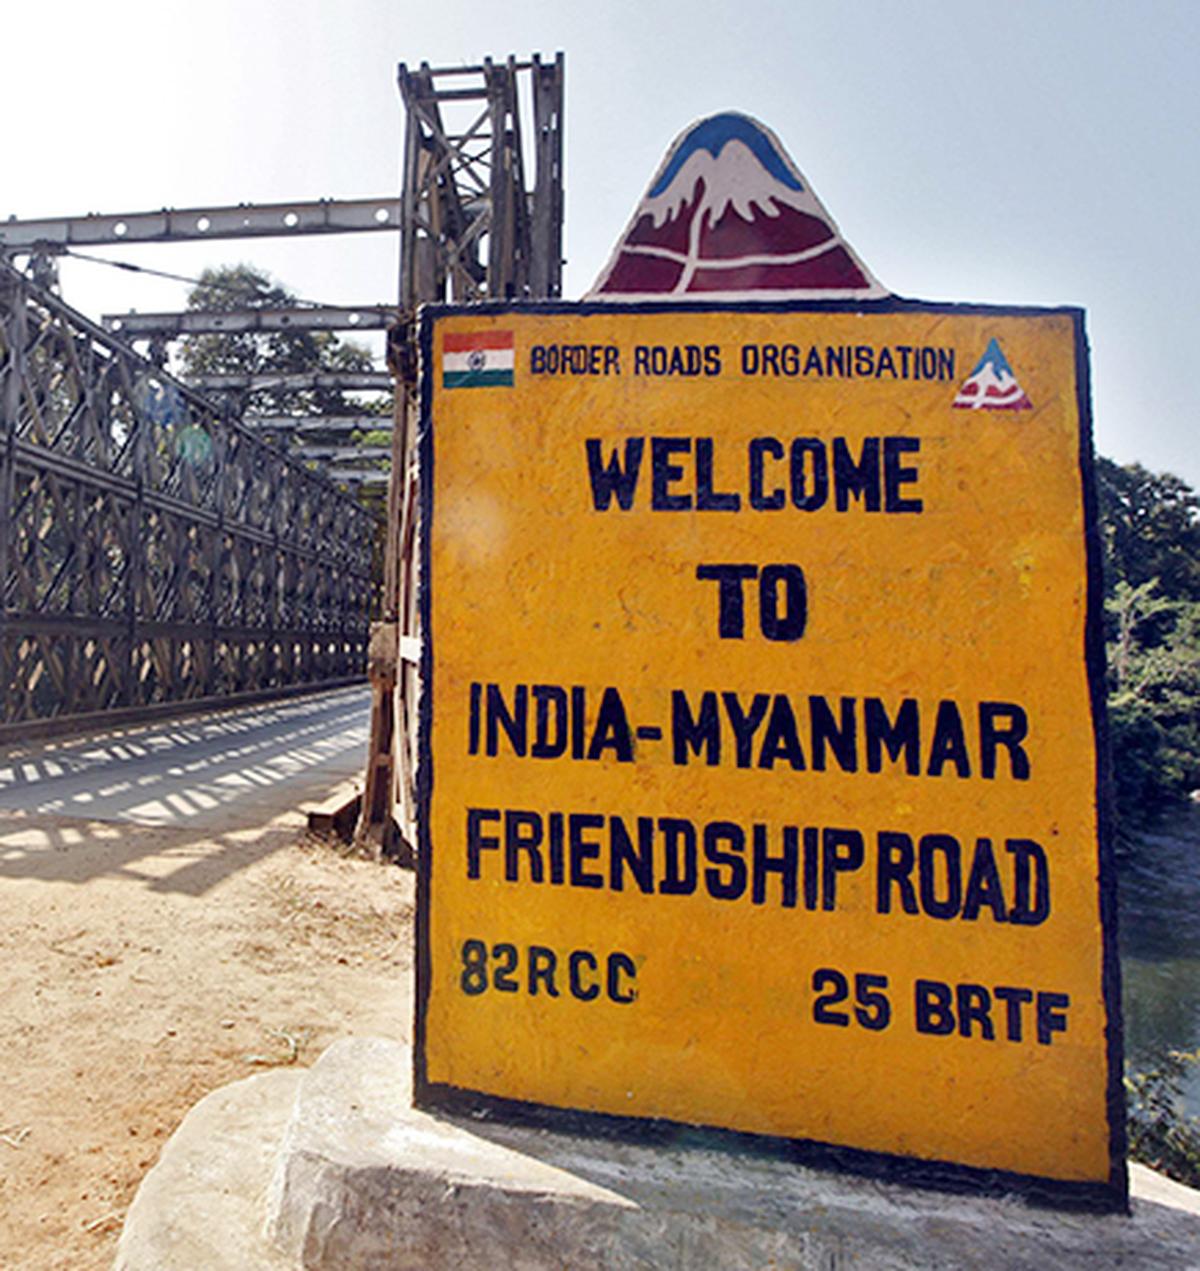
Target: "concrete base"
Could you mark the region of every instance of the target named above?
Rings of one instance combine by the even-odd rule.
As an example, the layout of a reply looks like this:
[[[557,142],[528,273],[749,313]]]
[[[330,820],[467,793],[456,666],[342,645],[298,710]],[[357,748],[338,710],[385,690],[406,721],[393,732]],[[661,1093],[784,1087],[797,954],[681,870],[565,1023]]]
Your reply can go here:
[[[270,1073],[208,1096],[186,1119],[138,1194],[121,1240],[118,1271],[223,1270],[227,1267],[362,1269],[515,1268],[951,1268],[1200,1267],[1200,1194],[1133,1166],[1133,1218],[1065,1213],[1030,1208],[1018,1201],[963,1198],[811,1170],[780,1161],[691,1147],[665,1148],[597,1140],[485,1120],[432,1116],[410,1109],[408,1048],[381,1039],[349,1039],[329,1048],[309,1073]]]
[[[198,1102],[165,1146],[159,1160],[144,1179],[128,1212],[113,1271],[286,1271],[294,1265],[274,1249],[265,1235],[266,1196],[283,1134],[293,1111],[304,1072],[279,1068],[219,1089]]]

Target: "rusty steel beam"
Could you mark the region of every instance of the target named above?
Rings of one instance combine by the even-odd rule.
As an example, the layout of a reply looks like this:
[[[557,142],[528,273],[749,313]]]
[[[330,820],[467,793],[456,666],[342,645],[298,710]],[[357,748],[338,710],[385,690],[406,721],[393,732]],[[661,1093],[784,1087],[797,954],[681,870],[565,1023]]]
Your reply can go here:
[[[551,298],[561,294],[563,198],[562,163],[564,60],[561,53],[547,65],[537,55],[528,61],[485,62],[473,67],[398,66],[398,85],[406,113],[400,222],[401,232],[400,308],[407,313],[426,301]],[[531,146],[522,139],[522,96],[535,127]],[[527,169],[536,172],[531,184]]]

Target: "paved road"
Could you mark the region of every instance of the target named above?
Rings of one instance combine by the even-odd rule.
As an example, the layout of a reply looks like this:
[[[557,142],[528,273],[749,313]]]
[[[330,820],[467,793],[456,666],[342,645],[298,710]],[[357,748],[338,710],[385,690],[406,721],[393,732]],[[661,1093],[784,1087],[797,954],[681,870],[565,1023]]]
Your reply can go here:
[[[118,730],[82,740],[63,739],[0,752],[0,808],[101,820],[129,821],[144,825],[186,826],[215,831],[261,825],[279,815],[321,802],[340,785],[364,772],[370,713],[370,689],[354,687],[286,701]]]

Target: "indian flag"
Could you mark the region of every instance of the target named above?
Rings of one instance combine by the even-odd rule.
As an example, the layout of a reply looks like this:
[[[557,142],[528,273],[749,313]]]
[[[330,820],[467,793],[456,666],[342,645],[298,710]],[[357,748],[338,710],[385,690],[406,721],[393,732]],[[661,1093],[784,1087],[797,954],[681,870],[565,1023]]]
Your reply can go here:
[[[514,371],[514,336],[512,330],[492,330],[466,333],[445,333],[443,337],[443,385],[444,389],[475,387],[512,386]]]

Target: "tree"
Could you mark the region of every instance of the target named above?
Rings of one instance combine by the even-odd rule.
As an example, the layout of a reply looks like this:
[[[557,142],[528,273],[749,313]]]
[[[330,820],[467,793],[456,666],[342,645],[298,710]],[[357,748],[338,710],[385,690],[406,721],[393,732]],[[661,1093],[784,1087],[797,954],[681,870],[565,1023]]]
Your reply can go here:
[[[1116,631],[1108,646],[1109,682],[1109,714],[1118,807],[1125,821],[1138,822],[1200,786],[1200,603],[1168,600],[1158,592],[1158,580],[1154,579],[1135,588],[1120,580],[1105,605]]]
[[[220,373],[361,372],[376,369],[369,348],[341,339],[332,332],[274,331],[186,336],[181,342],[180,369],[184,378]],[[344,416],[378,415],[382,424],[391,413],[391,393],[351,394],[332,388],[302,389],[272,388],[230,391],[225,397],[237,415]],[[206,269],[188,298],[188,310],[212,312],[291,307],[297,303],[296,295],[248,263]],[[385,429],[354,432],[348,437],[343,429],[311,430],[279,432],[279,443],[299,452],[310,467],[320,472],[328,466],[328,459],[303,454],[303,448],[353,449],[358,452],[348,466],[386,470],[390,461],[390,433]],[[373,573],[377,582],[382,579],[383,518],[387,499],[387,486],[357,484],[357,499],[377,515]]]
[[[374,369],[371,351],[364,346],[343,340],[331,332],[281,331],[262,333],[229,333],[186,336],[181,342],[180,368],[185,379],[208,374],[231,373],[250,374],[325,371],[363,372]],[[291,307],[297,303],[296,295],[248,263],[206,269],[188,297],[188,310],[210,312]],[[238,414],[387,414],[390,408],[386,401],[354,399],[337,389],[262,389],[230,393],[231,402]]]
[[[1097,461],[1100,518],[1105,540],[1106,589],[1110,594],[1118,581],[1136,587],[1157,578],[1162,592],[1167,599],[1200,601],[1200,496],[1182,479],[1170,473],[1153,474],[1137,463],[1123,466],[1101,456]]]
[[[1170,474],[1152,474],[1138,464],[1122,466],[1102,457],[1097,464],[1104,560],[1110,730],[1119,816],[1127,824],[1141,821],[1200,787],[1200,565],[1200,498],[1182,479]]]

